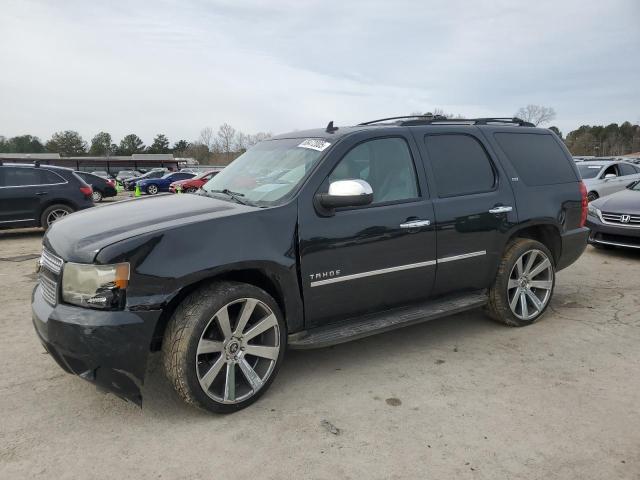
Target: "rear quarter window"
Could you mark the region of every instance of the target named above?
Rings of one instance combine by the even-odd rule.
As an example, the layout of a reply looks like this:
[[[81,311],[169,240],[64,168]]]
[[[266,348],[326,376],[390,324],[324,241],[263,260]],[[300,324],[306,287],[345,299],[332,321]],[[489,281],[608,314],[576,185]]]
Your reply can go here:
[[[532,186],[556,184],[576,181],[577,177],[571,164],[572,160],[566,156],[564,151],[551,134],[519,133],[495,133],[494,137],[516,171],[521,181]]]

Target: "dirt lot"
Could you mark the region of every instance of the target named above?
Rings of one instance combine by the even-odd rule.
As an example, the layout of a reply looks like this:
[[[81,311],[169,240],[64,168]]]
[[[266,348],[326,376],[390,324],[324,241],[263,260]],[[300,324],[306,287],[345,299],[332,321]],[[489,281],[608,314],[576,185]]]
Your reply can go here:
[[[165,478],[202,478],[427,479],[640,479],[640,253],[594,250],[591,246],[579,262],[561,273],[551,310],[539,324],[523,329],[511,329],[488,321],[478,310],[332,348],[303,352],[289,352],[280,374],[263,399],[248,409],[230,416],[212,416],[183,405],[164,380],[157,356],[151,359],[143,409],[96,391],[93,385],[63,372],[42,349],[31,326],[29,299],[35,280],[33,259],[11,259],[40,252],[41,233],[36,231],[0,231],[0,366],[0,478]],[[336,436],[324,420],[340,429]]]

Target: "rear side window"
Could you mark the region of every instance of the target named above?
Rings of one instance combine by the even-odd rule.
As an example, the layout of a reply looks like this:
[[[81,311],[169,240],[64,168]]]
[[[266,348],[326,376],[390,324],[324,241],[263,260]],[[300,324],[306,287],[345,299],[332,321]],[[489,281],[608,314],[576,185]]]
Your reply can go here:
[[[456,196],[490,191],[494,188],[496,180],[495,173],[491,162],[479,141],[469,135],[453,134],[446,134],[442,135],[426,135],[425,141],[435,180],[439,197]]]
[[[545,185],[573,182],[577,180],[575,173],[571,165],[572,160],[567,157],[561,147],[551,134],[515,133],[495,133],[495,139],[510,161],[517,173],[519,178],[525,183],[532,186]]]
[[[634,166],[627,164],[619,164],[620,171],[622,176],[633,175],[638,173],[638,172]]]

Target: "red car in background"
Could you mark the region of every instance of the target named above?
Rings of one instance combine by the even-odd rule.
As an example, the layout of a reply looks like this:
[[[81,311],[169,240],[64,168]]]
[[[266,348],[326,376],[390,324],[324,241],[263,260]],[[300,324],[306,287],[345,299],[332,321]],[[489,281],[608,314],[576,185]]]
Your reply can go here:
[[[182,192],[187,193],[192,193],[196,191],[217,174],[222,170],[220,169],[206,171],[192,178],[187,179],[174,182],[171,183],[168,190],[172,193],[176,193],[178,185],[182,190]]]

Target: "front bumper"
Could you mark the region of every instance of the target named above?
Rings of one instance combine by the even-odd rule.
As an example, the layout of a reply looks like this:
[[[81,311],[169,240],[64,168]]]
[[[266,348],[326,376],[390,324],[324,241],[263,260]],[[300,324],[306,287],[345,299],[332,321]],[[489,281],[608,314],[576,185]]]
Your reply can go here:
[[[626,227],[607,224],[603,223],[597,218],[590,216],[587,219],[587,225],[591,231],[588,242],[592,244],[596,244],[623,247],[627,248],[640,249],[640,228],[631,226]]]
[[[64,370],[77,375],[123,398],[140,405],[142,401],[141,388],[144,381],[147,357],[149,353],[152,336],[161,311],[101,311],[62,304],[58,304],[54,307],[44,300],[39,282],[32,293],[32,318],[35,329],[45,349]]]

